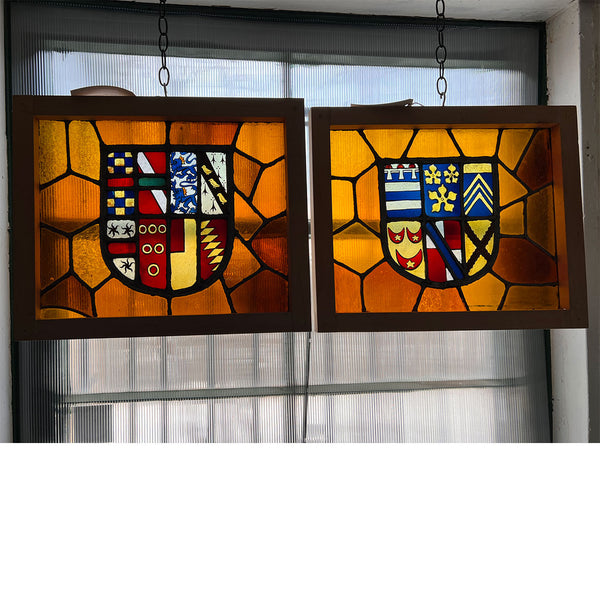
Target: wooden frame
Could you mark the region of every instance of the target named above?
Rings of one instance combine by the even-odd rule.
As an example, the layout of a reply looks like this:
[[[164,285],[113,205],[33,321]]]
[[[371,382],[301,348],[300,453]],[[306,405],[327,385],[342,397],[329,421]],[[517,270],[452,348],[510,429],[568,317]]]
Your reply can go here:
[[[12,259],[13,335],[16,340],[203,334],[280,331],[302,331],[310,329],[310,314],[304,137],[304,109],[302,100],[241,99],[181,99],[110,97],[17,97],[13,97],[12,172]],[[40,293],[39,255],[40,217],[38,173],[39,150],[36,144],[39,120],[101,120],[149,121],[153,119],[168,122],[283,123],[285,132],[284,153],[287,176],[287,206],[284,215],[287,220],[287,312],[234,312],[226,314],[170,315],[170,299],[168,316],[109,317],[40,319]]]
[[[574,107],[449,107],[441,108],[419,107],[400,107],[387,105],[378,107],[316,108],[310,111],[311,137],[312,204],[313,298],[318,331],[449,330],[587,327],[587,307],[576,112]],[[559,302],[566,305],[562,308],[545,310],[471,310],[462,298],[467,310],[459,311],[417,312],[417,304],[403,312],[369,312],[365,305],[363,287],[365,274],[361,280],[362,309],[351,311],[336,311],[332,201],[332,179],[331,132],[353,130],[366,139],[366,132],[373,129],[448,129],[452,128],[498,129],[498,142],[504,128],[540,128],[548,130],[551,142],[555,220],[557,224],[555,256]],[[347,178],[354,187],[362,174]],[[356,194],[354,190],[354,219],[358,219]],[[385,160],[372,149],[376,162]],[[407,157],[413,137],[402,156]]]

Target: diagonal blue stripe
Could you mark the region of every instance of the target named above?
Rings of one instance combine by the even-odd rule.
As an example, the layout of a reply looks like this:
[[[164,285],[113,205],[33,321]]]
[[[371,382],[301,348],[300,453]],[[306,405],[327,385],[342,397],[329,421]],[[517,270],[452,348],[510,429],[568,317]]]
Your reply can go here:
[[[462,269],[451,250],[447,246],[445,241],[435,226],[431,222],[427,222],[425,226],[428,233],[434,244],[444,259],[448,267],[455,279],[459,279],[464,276]]]

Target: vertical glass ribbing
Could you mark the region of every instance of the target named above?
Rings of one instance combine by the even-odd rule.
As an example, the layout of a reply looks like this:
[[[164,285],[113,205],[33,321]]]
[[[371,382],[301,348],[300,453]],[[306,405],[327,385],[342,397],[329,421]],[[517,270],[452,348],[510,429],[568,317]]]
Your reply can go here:
[[[328,334],[309,334],[273,334],[18,343],[20,433],[24,441],[117,442],[281,442],[306,441],[547,441],[549,437],[543,334],[536,331],[497,332]],[[306,106],[389,102],[410,97],[425,104],[438,104],[433,56],[436,40],[432,25],[358,22],[349,20],[289,21],[258,16],[239,18],[171,7],[169,62],[172,96],[304,97]],[[156,15],[137,8],[98,8],[11,2],[12,93],[17,94],[69,94],[71,89],[92,85],[118,85],[141,95],[162,95],[157,79]],[[449,104],[535,104],[537,100],[538,30],[529,26],[447,26]]]

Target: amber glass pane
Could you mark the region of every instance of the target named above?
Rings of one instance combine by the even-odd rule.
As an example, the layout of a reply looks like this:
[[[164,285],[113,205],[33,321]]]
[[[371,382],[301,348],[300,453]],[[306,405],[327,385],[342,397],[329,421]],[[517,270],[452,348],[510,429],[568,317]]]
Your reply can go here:
[[[512,286],[509,290],[503,308],[505,310],[550,310],[559,308],[558,290],[558,286],[541,286],[537,287],[527,286]]]
[[[60,121],[50,121],[40,120],[39,125],[39,183],[44,184],[53,180],[66,172],[67,166],[66,135],[66,127],[64,122]]]
[[[73,237],[73,266],[76,274],[86,283],[91,287],[95,287],[110,276],[110,272],[105,263],[101,253],[99,229],[99,225],[94,225]]]
[[[477,157],[478,156],[493,156],[496,150],[498,138],[498,129],[453,129],[452,133],[455,139],[465,156]]]
[[[170,135],[170,140],[171,144],[210,145],[228,145],[232,144],[235,134],[240,124],[235,123],[188,122],[175,122],[171,124]]]
[[[498,169],[499,181],[499,193],[500,205],[504,206],[520,198],[524,197],[527,193],[527,188],[505,169],[500,165]]]
[[[555,254],[556,243],[555,240],[555,229],[554,206],[552,187],[549,186],[530,196],[527,201],[527,232],[530,239],[540,245],[552,254]]]
[[[284,312],[288,310],[288,284],[285,279],[269,271],[261,271],[235,289],[231,294],[233,305],[236,312],[244,313]]]
[[[332,180],[331,184],[332,204],[332,216],[333,232],[354,219],[355,215],[354,204],[354,191],[352,182],[345,180]]]
[[[235,202],[235,219],[236,229],[241,236],[247,241],[248,241],[263,224],[263,220],[240,195],[235,194],[234,198]]]
[[[166,125],[164,122],[144,121],[117,121],[108,120],[95,122],[103,142],[108,145],[141,144],[151,145],[152,144],[164,144],[166,140]]]
[[[506,287],[499,279],[492,274],[488,273],[476,281],[461,288],[466,302],[470,310],[496,310],[498,307],[504,295]]]
[[[242,125],[236,143],[236,148],[240,151],[253,157],[257,160],[263,163],[269,163],[282,157],[285,152],[285,144],[284,125],[281,123],[246,123]]]
[[[364,223],[376,231],[380,230],[380,221],[381,215],[379,203],[379,186],[378,169],[375,167],[368,171],[356,181],[356,194],[358,217]]]
[[[43,228],[40,232],[40,286],[43,289],[67,273],[69,269],[69,244],[67,238],[57,233]]]
[[[138,292],[130,288],[113,278],[100,288],[95,295],[96,305],[98,317],[124,317],[147,316],[167,316],[167,299]]]
[[[359,276],[338,265],[334,265],[335,296],[336,300],[336,311],[342,313],[355,313],[362,312],[360,285],[361,284]]]
[[[99,140],[92,124],[86,121],[72,121],[69,125],[69,145],[71,164],[71,168],[77,173],[98,180],[100,176],[100,153]]]
[[[257,177],[260,171],[260,165],[235,152],[234,157],[234,178],[236,186],[247,198],[251,195]]]
[[[387,263],[383,263],[370,272],[364,279],[364,295],[365,307],[368,312],[410,312],[415,305],[421,291],[421,286],[401,276]]]
[[[375,157],[362,137],[357,131],[331,131],[330,135],[331,153],[331,175],[335,177],[355,177],[372,165]]]
[[[76,311],[86,316],[92,316],[92,304],[90,292],[74,277],[69,277],[62,281],[41,296],[41,308],[49,307],[64,308],[68,310]]]
[[[413,129],[368,129],[364,132],[367,139],[372,146],[379,157],[382,158],[397,157],[402,155],[413,135]]]
[[[40,195],[41,221],[66,232],[71,232],[100,217],[100,189],[98,185],[78,177],[69,176],[45,188]]]
[[[362,273],[383,259],[383,254],[379,238],[370,232],[363,226],[359,224],[354,224],[334,236],[333,247],[334,259],[356,271]]]
[[[227,314],[231,312],[227,297],[220,282],[216,282],[206,289],[194,294],[173,298],[171,306],[173,315],[190,315],[213,314]]]
[[[444,289],[426,288],[423,293],[418,308],[418,312],[449,312],[466,311],[465,306],[461,299],[457,289],[453,288]]]
[[[500,230],[502,234],[513,235],[519,235],[524,233],[524,202],[518,202],[507,207],[500,212]]]
[[[514,170],[523,152],[533,133],[533,129],[508,129],[502,132],[498,156],[499,158],[509,169]]]
[[[255,255],[242,243],[237,238],[234,242],[233,250],[230,261],[223,275],[226,286],[230,288],[236,285],[256,272],[261,266]]]
[[[527,184],[532,189],[537,189],[552,182],[552,163],[550,149],[550,136],[548,130],[542,130],[535,135],[517,171],[519,178]]]
[[[424,129],[418,132],[408,152],[408,157],[414,158],[419,157],[429,157],[433,158],[442,157],[455,157],[460,155],[454,143],[446,130],[430,129],[432,130]]]
[[[283,274],[287,274],[288,269],[287,252],[287,218],[283,217],[267,224],[255,237],[252,243],[252,248],[260,259],[267,265]]]
[[[44,308],[40,310],[39,318],[43,320],[46,319],[66,319],[81,318],[85,318],[85,316],[81,314],[71,311],[63,309],[51,308]]]
[[[517,238],[505,238],[500,241],[499,251],[493,269],[499,276],[511,283],[549,283],[557,281],[557,272],[555,260],[551,257],[526,240]]]
[[[286,185],[287,174],[285,161],[279,161],[278,163],[264,170],[260,176],[253,200],[254,206],[267,220],[285,211],[287,206]]]

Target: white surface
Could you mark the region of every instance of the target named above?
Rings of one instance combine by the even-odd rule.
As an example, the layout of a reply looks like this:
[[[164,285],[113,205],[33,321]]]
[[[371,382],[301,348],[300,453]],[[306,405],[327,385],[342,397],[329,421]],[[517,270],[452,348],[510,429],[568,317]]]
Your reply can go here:
[[[7,171],[6,122],[5,109],[5,92],[4,77],[0,83],[0,290],[0,352],[0,442],[10,442],[12,438],[11,397],[10,327],[9,261],[8,250],[8,204]],[[4,30],[4,0],[0,0],[0,30]],[[4,62],[4,44],[0,49],[0,60]]]
[[[299,10],[321,12],[331,12],[418,17],[435,17],[435,0],[330,0],[326,2],[318,0],[167,0],[172,4],[208,6],[227,6],[251,9]],[[576,3],[574,0],[446,0],[446,17],[457,19],[477,19],[527,21],[545,21],[572,3]]]

